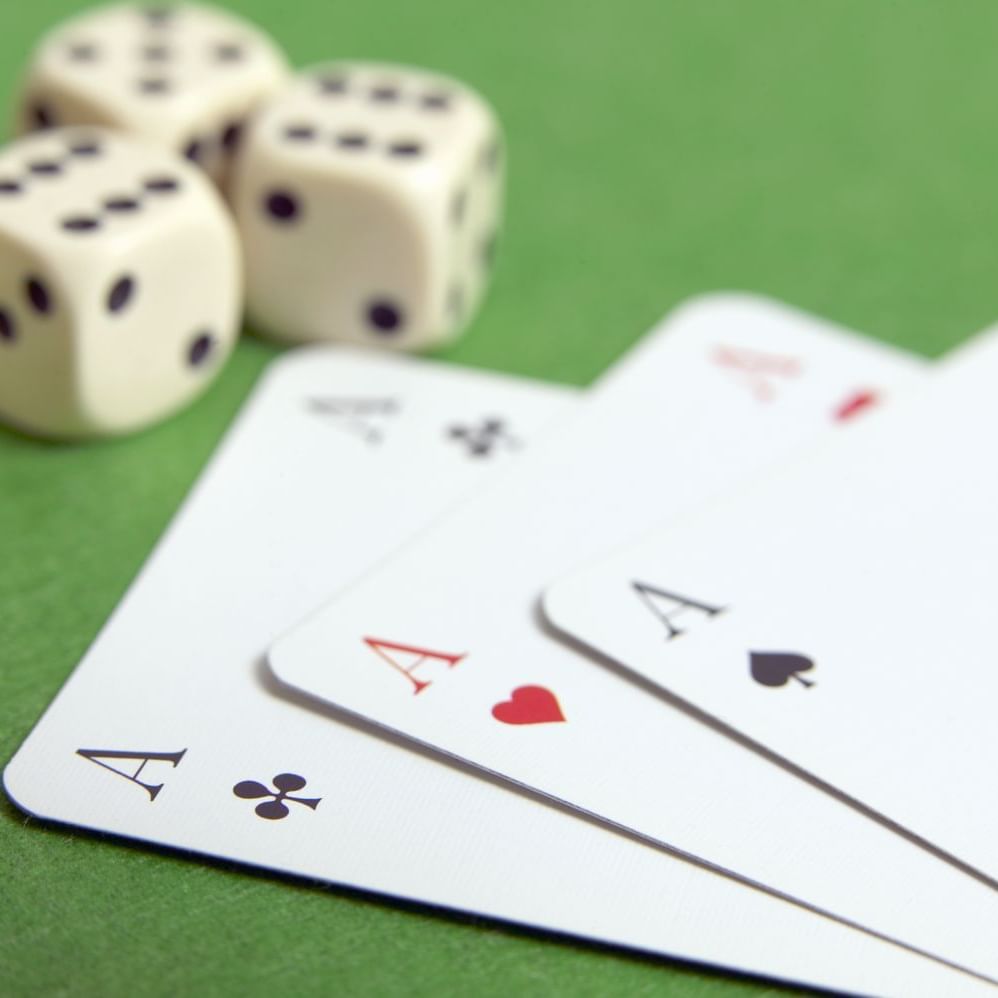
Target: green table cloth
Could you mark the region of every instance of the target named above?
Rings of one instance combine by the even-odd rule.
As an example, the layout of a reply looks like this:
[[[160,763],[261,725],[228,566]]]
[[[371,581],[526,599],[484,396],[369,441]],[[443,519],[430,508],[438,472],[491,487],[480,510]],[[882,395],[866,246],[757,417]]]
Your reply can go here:
[[[493,291],[467,336],[443,354],[450,361],[585,385],[679,300],[703,291],[732,287],[765,293],[929,356],[937,356],[995,319],[998,302],[998,5],[984,0],[932,3],[892,0],[533,0],[529,2],[250,0],[231,6],[269,29],[299,66],[332,57],[381,59],[429,66],[470,81],[494,102],[507,130],[510,160],[509,209]],[[720,996],[781,990],[759,983],[567,939],[187,857],[29,820],[4,799],[0,810],[0,993],[15,995],[235,995],[310,994]],[[112,610],[276,347],[248,335],[213,390],[178,418],[129,439],[86,445],[54,445],[0,431],[0,760],[8,760]],[[0,11],[0,90],[13,108],[19,71],[39,33],[84,5],[64,0],[6,1]]]

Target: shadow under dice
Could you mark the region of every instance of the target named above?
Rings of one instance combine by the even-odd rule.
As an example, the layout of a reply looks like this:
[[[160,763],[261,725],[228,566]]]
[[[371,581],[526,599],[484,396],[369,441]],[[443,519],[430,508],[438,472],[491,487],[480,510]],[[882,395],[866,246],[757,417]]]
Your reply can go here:
[[[238,333],[241,292],[241,264],[236,232],[217,192],[202,174],[173,153],[113,133],[92,129],[55,129],[17,141],[0,152],[0,417],[28,431],[61,438],[126,432],[165,416],[197,395],[219,371]]]
[[[33,52],[23,85],[18,127],[23,132],[60,125],[105,125],[163,144],[202,166],[218,181],[226,180],[230,157],[239,143],[245,119],[287,81],[286,58],[263,32],[237,17],[214,8],[188,4],[122,4],[91,10],[58,26],[45,37]]]
[[[488,284],[502,204],[502,145],[496,116],[479,96],[456,80],[398,66],[343,63],[306,70],[251,123],[235,170],[232,200],[246,255],[247,305],[251,322],[278,340],[293,342],[334,340],[419,350],[456,336],[469,322]]]

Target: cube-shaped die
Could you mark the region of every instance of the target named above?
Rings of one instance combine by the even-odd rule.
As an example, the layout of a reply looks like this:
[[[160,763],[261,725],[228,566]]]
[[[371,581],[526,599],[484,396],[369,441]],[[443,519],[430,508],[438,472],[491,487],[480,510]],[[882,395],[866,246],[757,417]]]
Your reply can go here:
[[[246,119],[260,103],[284,86],[288,75],[285,57],[265,34],[240,18],[210,7],[188,4],[166,5],[125,4],[98,8],[69,20],[48,33],[34,52],[23,84],[18,123],[21,133],[55,125],[92,125],[112,127],[160,143],[196,161],[217,180],[223,180]]]
[[[57,437],[77,437],[125,432],[162,417],[198,394],[219,370],[237,334],[241,310],[241,262],[236,230],[217,190],[201,172],[171,152],[109,131],[89,129],[55,129],[20,140],[0,151],[0,418],[29,431]]]
[[[336,340],[417,350],[449,339],[467,324],[488,283],[502,203],[503,148],[498,122],[487,102],[463,84],[428,72],[390,65],[343,63],[307,70],[279,97],[268,103],[250,126],[233,177],[232,202],[245,249],[248,315],[254,326],[282,341]]]

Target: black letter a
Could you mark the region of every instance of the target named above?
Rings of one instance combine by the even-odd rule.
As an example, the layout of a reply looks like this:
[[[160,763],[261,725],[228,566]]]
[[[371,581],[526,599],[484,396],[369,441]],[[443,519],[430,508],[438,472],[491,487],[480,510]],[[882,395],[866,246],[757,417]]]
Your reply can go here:
[[[685,632],[673,624],[672,619],[690,608],[695,609],[710,617],[721,613],[727,608],[710,605],[633,580],[632,585],[641,599],[652,613],[664,624],[667,630],[667,640],[671,640]]]
[[[149,761],[170,762],[175,769],[186,752],[186,749],[171,753],[141,752],[89,749],[78,749],[77,754],[143,788],[149,795],[150,801],[154,801],[164,784],[146,784],[138,778]],[[140,765],[132,772],[120,769],[106,761],[101,760],[125,760],[138,761]]]

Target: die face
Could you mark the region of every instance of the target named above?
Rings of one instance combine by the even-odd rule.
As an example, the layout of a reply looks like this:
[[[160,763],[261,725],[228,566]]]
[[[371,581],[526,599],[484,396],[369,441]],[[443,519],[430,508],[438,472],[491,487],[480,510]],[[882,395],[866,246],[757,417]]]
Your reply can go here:
[[[10,233],[0,231],[0,415],[7,422],[28,432],[69,433],[80,425],[74,349],[65,292],[46,260]]]
[[[0,413],[19,425],[51,436],[77,436],[128,431],[168,414],[206,386],[223,363],[237,334],[241,290],[240,257],[236,233],[217,193],[201,173],[168,151],[96,129],[57,129],[21,140],[0,153],[0,260],[7,274],[0,284],[0,308],[10,310],[16,332],[0,344]],[[41,294],[28,283],[34,276],[43,286]]]
[[[79,333],[77,355],[77,387],[80,409],[88,426],[99,432],[142,426],[179,407],[201,392],[223,365],[236,339],[240,307],[240,279],[238,256],[227,232],[184,212],[159,232],[142,231],[128,253],[118,252],[104,262],[103,273],[94,275],[86,299],[73,311]]]
[[[188,156],[217,178],[222,175],[240,137],[245,117],[286,82],[287,68],[283,55],[260,30],[224,11],[189,4],[146,6],[128,4],[100,8],[73,19],[48,34],[35,52],[24,83],[19,128],[25,132],[54,125],[87,124],[114,127],[163,144]]]
[[[419,70],[380,64],[338,63],[306,71],[255,119],[237,167],[233,202],[246,249],[249,315],[275,337],[294,340],[335,339],[415,349],[438,343],[461,327],[488,281],[473,248],[494,240],[502,200],[501,140],[495,117],[482,99],[457,81]],[[379,300],[392,303],[397,322],[390,311],[370,309]],[[270,202],[276,192],[287,200]],[[302,201],[300,212],[290,205]]]
[[[442,310],[441,324],[451,338],[471,319],[489,287],[500,229],[503,205],[504,152],[500,136],[495,133],[487,136],[475,150],[472,159],[453,185],[446,212],[449,229],[447,244],[448,260],[446,267],[447,279],[438,305]]]
[[[364,183],[360,178],[340,177],[331,191],[328,175],[300,172],[290,180],[287,172],[257,160],[258,168],[244,174],[235,201],[240,204],[241,230],[246,260],[246,287],[251,321],[274,338],[286,342],[311,342],[328,339],[354,343],[406,347],[414,330],[425,328],[430,314],[429,279],[425,265],[429,253],[421,228],[403,203],[381,187]]]

